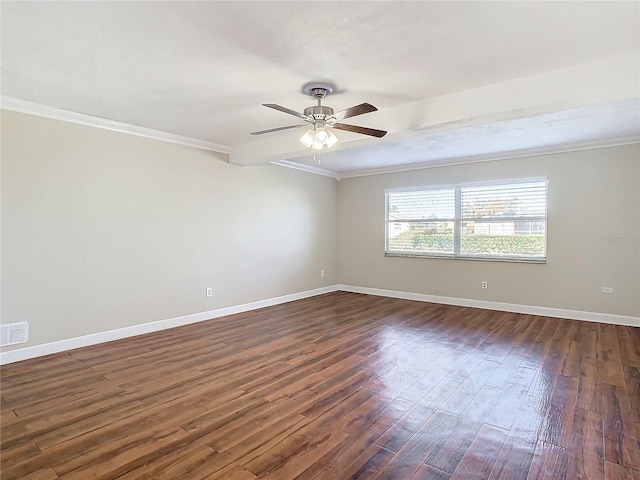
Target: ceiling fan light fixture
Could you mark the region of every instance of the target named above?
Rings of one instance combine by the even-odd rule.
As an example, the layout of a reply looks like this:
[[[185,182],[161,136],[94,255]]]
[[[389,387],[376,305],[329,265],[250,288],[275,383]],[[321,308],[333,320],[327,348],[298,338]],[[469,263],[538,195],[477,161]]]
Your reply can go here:
[[[327,147],[330,148],[338,142],[338,139],[336,135],[330,130],[327,131],[328,137],[328,138],[326,142]]]
[[[323,127],[319,127],[314,130],[308,130],[300,139],[301,143],[307,147],[316,150],[322,150],[326,144],[329,149],[338,142],[338,138],[332,131]]]
[[[307,147],[307,148],[311,148],[315,140],[315,134],[314,130],[310,129],[300,138],[301,143]]]
[[[322,127],[316,129],[316,135],[315,137],[316,141],[324,145],[327,141],[329,137],[326,129]]]

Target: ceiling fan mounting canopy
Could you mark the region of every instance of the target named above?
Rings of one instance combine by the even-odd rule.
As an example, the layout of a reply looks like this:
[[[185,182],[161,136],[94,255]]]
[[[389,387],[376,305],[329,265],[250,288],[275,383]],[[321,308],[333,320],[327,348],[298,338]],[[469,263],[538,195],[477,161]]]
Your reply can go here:
[[[264,104],[262,105],[297,117],[307,122],[302,124],[285,126],[261,131],[251,132],[252,135],[259,135],[284,130],[303,127],[310,124],[317,134],[324,135],[324,126],[380,138],[386,135],[386,131],[342,123],[338,120],[377,111],[376,107],[368,103],[363,103],[335,113],[333,108],[321,104],[322,99],[333,92],[333,86],[328,83],[308,83],[303,88],[304,93],[317,99],[317,105],[308,107],[301,113],[276,104]],[[330,146],[338,142],[334,134],[330,133],[333,141],[329,143],[321,142],[319,150],[325,145]],[[306,133],[301,140],[307,147],[309,142],[305,140],[312,131]],[[311,148],[318,149],[317,141]]]
[[[305,94],[312,96],[316,98],[323,98],[333,92],[333,86],[329,84],[325,83],[309,83],[302,88]]]

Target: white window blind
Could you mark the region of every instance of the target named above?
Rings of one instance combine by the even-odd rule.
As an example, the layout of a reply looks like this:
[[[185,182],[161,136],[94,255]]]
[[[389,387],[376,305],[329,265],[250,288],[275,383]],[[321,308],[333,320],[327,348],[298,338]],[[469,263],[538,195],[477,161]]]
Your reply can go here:
[[[443,256],[457,258],[490,259],[542,262],[546,261],[546,199],[547,183],[545,178],[484,185],[467,185],[407,190],[395,190],[386,192],[386,232],[385,253],[389,255],[422,256]]]

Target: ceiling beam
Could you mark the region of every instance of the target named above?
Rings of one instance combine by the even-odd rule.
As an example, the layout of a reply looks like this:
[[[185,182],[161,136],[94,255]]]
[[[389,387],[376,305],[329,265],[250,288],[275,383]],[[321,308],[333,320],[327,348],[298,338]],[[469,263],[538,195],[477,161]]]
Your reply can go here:
[[[383,139],[378,139],[340,132],[340,141],[332,150],[351,148],[376,142],[384,143],[418,135],[526,117],[587,106],[603,104],[640,97],[640,60],[636,54],[627,54],[494,84],[446,95],[426,99],[378,111],[359,118],[357,124],[389,131]],[[299,143],[300,131],[286,131],[280,134],[267,136],[259,140],[233,147],[230,156],[230,163],[241,165],[254,165],[297,158],[311,153]]]

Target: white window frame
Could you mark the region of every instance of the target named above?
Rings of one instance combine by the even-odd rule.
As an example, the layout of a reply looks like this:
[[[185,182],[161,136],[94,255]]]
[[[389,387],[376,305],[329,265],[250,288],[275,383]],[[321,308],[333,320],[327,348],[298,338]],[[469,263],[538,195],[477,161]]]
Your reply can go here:
[[[389,189],[385,190],[385,231],[384,235],[385,241],[385,256],[394,257],[437,258],[469,260],[491,261],[525,263],[535,263],[542,264],[547,263],[548,249],[548,179],[543,177],[535,177],[531,178],[524,178],[504,180],[446,185],[438,185]],[[544,221],[544,257],[508,256],[476,255],[460,254],[462,223],[470,218],[462,218],[462,189],[476,187],[514,185],[533,182],[545,182],[545,217],[536,216],[518,217],[518,220],[529,220]],[[437,253],[401,252],[389,250],[389,224],[404,221],[420,223],[425,220],[403,220],[399,219],[389,220],[389,193],[397,192],[424,191],[428,190],[454,190],[455,202],[454,235],[454,252],[450,254],[444,253]]]

